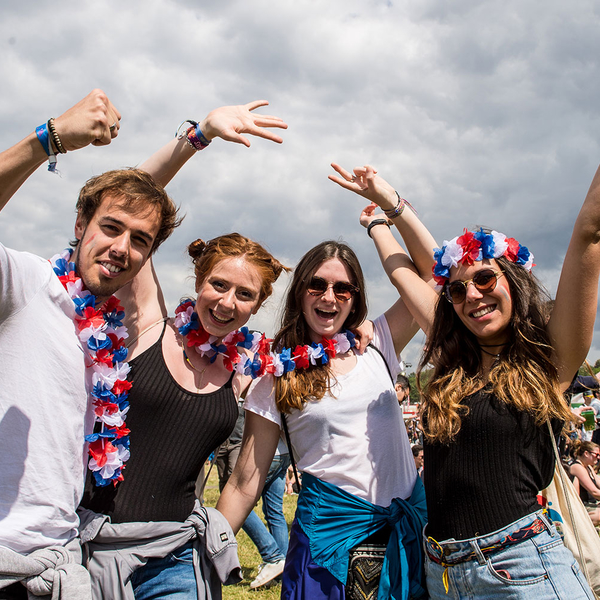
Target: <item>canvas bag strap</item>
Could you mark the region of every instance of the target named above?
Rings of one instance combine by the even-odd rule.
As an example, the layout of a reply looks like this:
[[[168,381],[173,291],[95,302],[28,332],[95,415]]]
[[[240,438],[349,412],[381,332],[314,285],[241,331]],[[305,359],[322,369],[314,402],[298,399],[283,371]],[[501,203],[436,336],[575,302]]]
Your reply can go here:
[[[585,561],[578,529],[574,516],[572,507],[570,497],[567,491],[566,474],[562,466],[561,460],[551,424],[549,419],[547,419],[547,424],[551,439],[556,463],[554,468],[558,471],[561,488],[567,504],[570,519],[576,541],[579,554],[581,560],[579,562],[582,568],[587,581],[590,581],[589,573]]]

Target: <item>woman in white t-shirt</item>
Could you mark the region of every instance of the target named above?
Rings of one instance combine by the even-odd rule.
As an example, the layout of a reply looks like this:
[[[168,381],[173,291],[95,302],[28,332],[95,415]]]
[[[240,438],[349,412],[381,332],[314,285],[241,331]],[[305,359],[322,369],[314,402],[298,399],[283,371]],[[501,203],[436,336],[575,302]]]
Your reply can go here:
[[[245,404],[247,412],[243,444],[238,463],[217,505],[236,532],[257,500],[282,429],[282,413],[288,426],[292,454],[302,475],[303,484],[283,575],[282,598],[340,599],[345,598],[350,550],[365,542],[388,543],[379,588],[381,598],[408,588],[412,597],[424,597],[420,535],[426,519],[423,489],[415,468],[394,385],[399,369],[399,353],[418,330],[402,299],[374,321],[374,341],[361,355],[354,351],[348,330],[361,324],[367,314],[365,285],[360,265],[352,249],[340,242],[326,241],[312,249],[299,261],[286,299],[281,328],[272,345],[278,353],[275,374],[262,377],[251,389]],[[387,213],[400,230],[412,230],[409,247],[420,273],[431,274],[431,253],[435,242],[411,211],[404,212],[393,205]],[[360,222],[367,228],[389,224],[388,219],[376,219],[372,205],[363,211]],[[396,242],[393,268],[417,269]],[[379,253],[390,250],[378,247]]]

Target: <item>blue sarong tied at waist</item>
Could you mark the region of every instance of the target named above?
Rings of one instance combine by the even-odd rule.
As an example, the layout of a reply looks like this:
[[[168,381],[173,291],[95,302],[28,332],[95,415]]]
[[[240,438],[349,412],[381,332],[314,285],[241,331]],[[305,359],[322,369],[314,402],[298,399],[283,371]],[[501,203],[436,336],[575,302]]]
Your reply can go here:
[[[426,596],[422,579],[423,569],[422,533],[427,521],[427,515],[424,488],[421,480],[418,476],[409,500],[395,498],[389,507],[381,507],[351,494],[336,486],[323,481],[307,473],[303,473],[301,493],[298,502],[296,517],[302,529],[309,539],[312,560],[327,570],[342,583],[346,585],[349,560],[349,551],[370,536],[387,525],[392,527],[382,569],[377,600],[404,600]]]

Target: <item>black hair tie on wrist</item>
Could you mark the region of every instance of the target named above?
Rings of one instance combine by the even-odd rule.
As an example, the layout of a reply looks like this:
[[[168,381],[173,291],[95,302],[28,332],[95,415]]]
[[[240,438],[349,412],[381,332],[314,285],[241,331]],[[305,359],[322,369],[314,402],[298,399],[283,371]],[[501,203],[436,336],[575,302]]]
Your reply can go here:
[[[371,229],[374,227],[378,225],[384,225],[388,226],[389,229],[390,225],[388,219],[381,218],[377,218],[370,222],[367,228],[367,233],[372,240]]]

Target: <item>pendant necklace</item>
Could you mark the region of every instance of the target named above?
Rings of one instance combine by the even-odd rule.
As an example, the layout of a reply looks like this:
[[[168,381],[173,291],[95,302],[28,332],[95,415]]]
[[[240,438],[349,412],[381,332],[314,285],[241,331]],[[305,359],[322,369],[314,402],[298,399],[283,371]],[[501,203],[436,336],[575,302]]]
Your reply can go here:
[[[488,355],[493,357],[497,360],[499,360],[500,356],[500,352],[496,353],[489,352],[489,351],[484,348],[491,347],[503,347],[508,345],[508,343],[504,343],[502,344],[478,344],[480,348],[481,351]]]
[[[492,353],[486,350],[482,347],[480,347],[481,351],[490,356],[495,357],[496,360],[498,360],[500,356],[500,353]]]
[[[185,348],[182,348],[184,360],[192,369],[200,374],[199,382],[198,384],[194,383],[196,387],[196,393],[199,394],[205,372],[208,366],[208,365],[201,369],[196,368],[190,360],[186,353]]]

